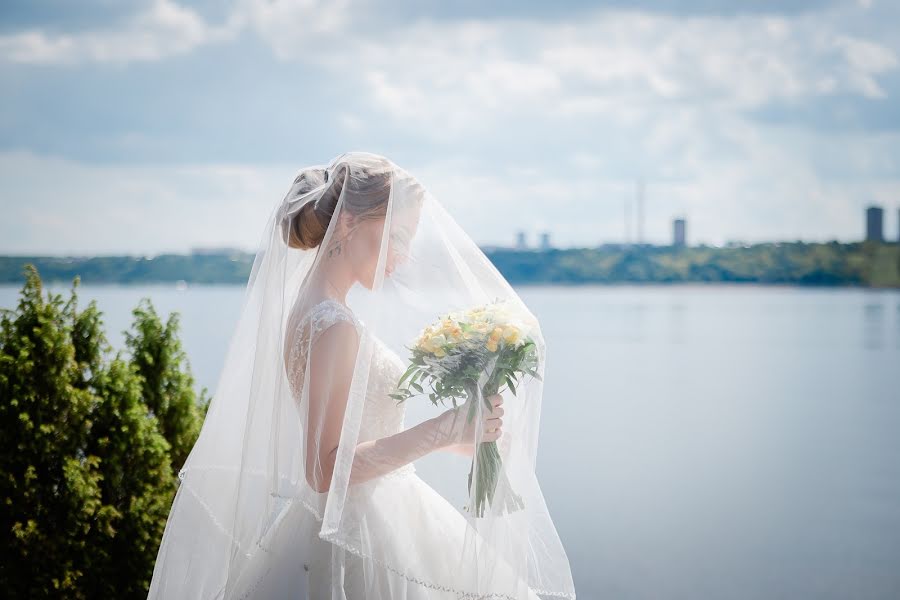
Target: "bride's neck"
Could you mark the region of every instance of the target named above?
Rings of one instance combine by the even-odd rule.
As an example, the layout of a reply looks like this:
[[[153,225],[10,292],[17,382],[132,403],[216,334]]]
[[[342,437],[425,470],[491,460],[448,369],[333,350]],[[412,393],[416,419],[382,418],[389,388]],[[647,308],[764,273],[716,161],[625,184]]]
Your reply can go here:
[[[326,268],[320,269],[314,277],[315,287],[323,297],[333,298],[345,304],[346,296],[353,283],[353,278],[345,269],[341,269],[341,264],[337,263]]]

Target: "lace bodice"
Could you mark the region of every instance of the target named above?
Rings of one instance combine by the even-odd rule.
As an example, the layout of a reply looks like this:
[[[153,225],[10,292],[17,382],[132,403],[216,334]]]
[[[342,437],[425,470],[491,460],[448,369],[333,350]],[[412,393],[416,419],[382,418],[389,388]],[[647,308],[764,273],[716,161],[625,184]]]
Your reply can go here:
[[[405,404],[399,403],[389,396],[406,367],[404,361],[378,338],[372,335],[373,349],[365,402],[359,434],[359,442],[376,439],[399,432],[404,428]],[[308,352],[319,335],[332,325],[341,321],[349,322],[355,325],[360,335],[361,347],[364,336],[370,336],[363,323],[347,306],[336,300],[326,299],[310,309],[295,325],[293,339],[287,339],[290,346],[286,359],[288,379],[295,401],[300,402],[308,363]]]

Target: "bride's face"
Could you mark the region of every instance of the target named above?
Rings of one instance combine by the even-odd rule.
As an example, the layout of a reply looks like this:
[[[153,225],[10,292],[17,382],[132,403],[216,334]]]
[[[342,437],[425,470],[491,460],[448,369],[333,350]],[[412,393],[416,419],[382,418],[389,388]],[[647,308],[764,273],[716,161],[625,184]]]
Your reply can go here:
[[[385,218],[378,219],[363,219],[356,224],[348,242],[348,256],[356,267],[356,279],[369,290],[374,286],[379,254],[381,248],[382,238],[385,233]],[[409,257],[409,248],[416,231],[421,209],[417,203],[414,207],[398,211],[392,216],[384,272],[385,277],[389,277]]]

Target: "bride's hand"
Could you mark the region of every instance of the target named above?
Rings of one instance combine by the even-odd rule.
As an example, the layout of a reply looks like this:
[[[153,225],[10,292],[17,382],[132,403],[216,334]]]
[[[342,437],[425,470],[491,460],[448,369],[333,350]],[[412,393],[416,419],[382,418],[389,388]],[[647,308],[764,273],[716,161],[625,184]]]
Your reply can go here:
[[[501,395],[496,394],[486,397],[492,407],[491,411],[482,409],[482,419],[478,419],[477,411],[470,424],[467,420],[470,400],[455,408],[449,409],[437,417],[438,434],[439,446],[472,446],[476,441],[485,442],[496,441],[502,434],[503,399]],[[476,437],[480,429],[482,433],[480,438]]]

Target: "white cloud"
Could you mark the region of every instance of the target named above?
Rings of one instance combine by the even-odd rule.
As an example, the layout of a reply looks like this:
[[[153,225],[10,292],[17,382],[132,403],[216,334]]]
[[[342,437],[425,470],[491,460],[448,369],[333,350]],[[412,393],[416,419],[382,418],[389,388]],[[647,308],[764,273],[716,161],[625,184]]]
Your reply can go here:
[[[885,148],[900,146],[900,135],[893,134],[874,139],[847,133],[836,145],[828,134],[791,140],[795,134],[769,131],[724,114],[709,120],[709,126],[728,129],[730,140],[740,151],[731,157],[717,157],[717,144],[701,139],[690,145],[679,145],[698,125],[689,114],[671,124],[672,133],[654,138],[649,150],[670,158],[671,171],[645,179],[645,239],[658,244],[671,241],[671,218],[687,215],[691,243],[721,244],[731,240],[761,241],[805,239],[857,241],[862,235],[863,209],[869,202],[880,202],[888,211],[887,234],[896,238],[899,225],[892,223],[900,203],[900,178],[896,164],[885,165]],[[540,231],[551,231],[554,242],[563,245],[588,245],[624,239],[625,202],[634,203],[636,179],[609,176],[610,155],[577,153],[569,158],[571,167],[488,167],[471,160],[445,160],[404,166],[419,177],[459,220],[464,229],[479,242],[510,244],[515,230],[526,230],[533,241]],[[846,162],[849,172],[871,171],[867,176],[822,178],[816,149],[824,147],[837,154],[832,158]]]
[[[184,251],[196,246],[235,246],[255,250],[266,218],[283,196],[298,165],[229,164],[165,166],[96,165],[23,153],[0,153],[0,180],[4,181],[0,253],[102,253]],[[741,150],[740,158],[714,160],[714,146],[703,142],[681,148],[681,156],[670,175],[646,179],[646,240],[661,244],[670,241],[672,217],[687,215],[690,242],[723,243],[733,238],[751,241],[786,239],[826,240],[830,239],[857,240],[861,234],[863,207],[870,202],[881,202],[888,210],[887,235],[895,236],[894,217],[900,196],[900,176],[876,174],[881,170],[891,171],[884,158],[885,149],[900,146],[900,135],[884,136],[876,140],[845,138],[846,156],[834,156],[852,172],[871,169],[875,176],[822,179],[809,147],[829,145],[821,137],[798,142],[722,116],[714,125],[726,127]],[[550,231],[554,243],[564,246],[623,240],[624,234],[624,206],[634,198],[635,180],[607,176],[609,156],[580,153],[568,158],[570,165],[482,163],[476,159],[423,157],[402,164],[425,184],[476,241],[483,244],[511,244],[516,230],[525,230],[533,241],[541,231]],[[652,151],[663,153],[678,135],[656,137]],[[687,117],[671,127],[687,131],[697,125]]]
[[[884,82],[898,70],[897,49],[871,31],[844,26],[845,8],[790,16],[688,17],[630,11],[602,11],[561,22],[523,19],[393,22],[369,6],[334,3],[240,0],[226,24],[216,30],[191,11],[162,0],[123,31],[39,37],[24,55],[32,62],[75,61],[148,60],[186,51],[249,28],[270,46],[278,59],[312,65],[309,84],[359,90],[357,96],[334,98],[333,113],[321,115],[338,125],[333,134],[345,144],[361,140],[403,150],[418,162],[402,165],[421,178],[479,243],[510,243],[517,228],[535,234],[548,228],[557,244],[585,244],[622,240],[624,202],[633,196],[636,177],[647,179],[647,240],[668,242],[672,216],[687,214],[691,241],[859,238],[863,205],[879,200],[893,213],[900,194],[900,134],[761,124],[746,115],[773,102],[809,107],[826,95],[856,96],[863,102],[884,101],[892,89]],[[186,249],[185,245],[254,245],[265,214],[255,202],[272,205],[297,166],[231,165],[164,167],[97,166],[10,153],[0,157],[4,194],[5,228],[0,233],[9,251],[101,251]],[[72,202],[61,206],[57,188],[46,180],[47,172],[64,173]],[[144,31],[132,49],[126,32]],[[107,223],[90,224],[89,214],[104,214]]]
[[[900,64],[896,54],[889,48],[864,40],[856,39],[841,35],[837,35],[834,40],[835,47],[841,50],[846,60],[845,67],[849,86],[868,98],[886,99],[887,95],[874,77],[882,73],[893,70]]]
[[[0,153],[0,178],[4,183],[0,210],[4,217],[0,226],[0,253],[104,253],[186,251],[195,246],[235,246],[255,250],[266,219],[284,195],[296,170],[296,165],[208,165],[160,166],[94,165],[71,160],[39,156],[29,153]]]
[[[236,13],[222,26],[214,26],[206,23],[197,13],[170,0],[155,0],[146,10],[136,15],[121,29],[57,34],[35,29],[0,36],[0,54],[8,62],[34,64],[77,64],[90,62],[122,64],[137,61],[152,61],[189,52],[202,45],[232,39],[241,27],[240,15]]]
[[[8,61],[30,63],[124,62],[159,59],[190,51],[206,44],[234,39],[248,27],[266,42],[279,59],[300,61],[321,67],[336,78],[354,81],[370,93],[375,104],[387,114],[415,129],[429,124],[438,138],[482,128],[486,119],[513,111],[565,116],[597,115],[634,121],[640,111],[670,102],[718,103],[738,109],[756,108],[774,100],[795,100],[845,92],[878,99],[886,95],[877,77],[898,68],[898,55],[888,45],[843,32],[842,10],[788,16],[682,16],[624,10],[602,10],[569,20],[505,19],[392,22],[374,2],[299,0],[238,0],[224,25],[209,25],[198,13],[171,0],[155,0],[146,11],[135,16],[123,29],[57,34],[31,30],[0,36],[0,49]]]
[[[391,27],[359,10],[341,24],[342,32],[320,52],[312,52],[303,36],[285,36],[284,29],[303,25],[303,14],[287,14],[278,19],[255,19],[256,32],[283,57],[321,65],[339,77],[353,79],[369,90],[373,104],[401,124],[443,140],[481,129],[497,115],[534,114],[542,118],[598,116],[635,123],[643,116],[671,103],[692,103],[701,111],[712,105],[738,110],[759,108],[773,101],[809,101],[818,96],[848,93],[876,99],[885,95],[877,77],[898,68],[897,53],[889,46],[843,32],[840,14],[803,14],[793,17],[749,16],[734,17],[714,16],[688,17],[610,9],[565,22],[512,19],[486,21],[422,21]]]
[[[234,12],[255,31],[264,32],[266,41],[278,58],[287,59],[300,55],[310,62],[324,60],[333,49],[338,49],[347,42],[339,35],[350,21],[352,15],[358,15],[366,11],[367,2],[352,2],[348,0],[238,0]]]

